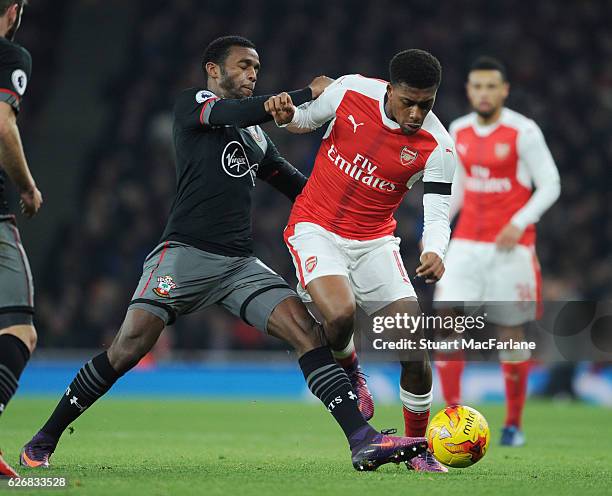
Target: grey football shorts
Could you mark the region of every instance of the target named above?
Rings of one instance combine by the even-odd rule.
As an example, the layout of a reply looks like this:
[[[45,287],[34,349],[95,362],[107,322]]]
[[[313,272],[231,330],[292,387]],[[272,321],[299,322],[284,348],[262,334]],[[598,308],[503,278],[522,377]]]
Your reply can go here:
[[[28,260],[21,242],[19,232],[12,216],[10,217],[0,217],[0,330],[15,325],[33,325],[34,306],[33,281]]]
[[[276,306],[288,297],[297,297],[296,293],[290,289],[286,281],[255,257],[231,257],[210,253],[182,243],[173,241],[167,241],[157,246],[147,257],[144,263],[142,276],[130,304],[130,308],[141,308],[161,318],[167,325],[173,323],[177,316],[198,311],[214,304],[224,307],[247,323],[267,333],[268,319]]]

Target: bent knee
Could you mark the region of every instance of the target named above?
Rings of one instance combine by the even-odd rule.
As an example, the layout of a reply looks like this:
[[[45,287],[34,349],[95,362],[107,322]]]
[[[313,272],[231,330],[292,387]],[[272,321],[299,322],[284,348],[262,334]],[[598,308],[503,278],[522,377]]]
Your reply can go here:
[[[150,348],[143,346],[143,342],[139,340],[129,339],[120,339],[114,341],[108,350],[108,355],[109,361],[114,370],[122,374],[135,367],[138,363],[146,354]]]
[[[288,298],[277,306],[274,310],[268,322],[268,331],[271,335],[284,340],[292,346],[300,355],[314,348],[324,345],[326,341],[321,326],[312,317],[300,301],[296,298]]]
[[[136,309],[129,311],[119,332],[115,338],[108,351],[108,356],[112,367],[119,373],[124,373],[132,368],[153,348],[165,326],[164,322],[158,317],[145,311]]]
[[[37,345],[37,339],[38,341],[37,333],[33,325],[19,325],[13,326],[0,330],[0,335],[5,334],[10,334],[18,338],[25,344],[28,349],[30,353],[33,353]]]
[[[33,327],[35,326],[30,326],[30,328],[28,332],[29,343],[26,343],[30,351],[30,353],[33,353],[36,348],[38,340],[37,330]]]

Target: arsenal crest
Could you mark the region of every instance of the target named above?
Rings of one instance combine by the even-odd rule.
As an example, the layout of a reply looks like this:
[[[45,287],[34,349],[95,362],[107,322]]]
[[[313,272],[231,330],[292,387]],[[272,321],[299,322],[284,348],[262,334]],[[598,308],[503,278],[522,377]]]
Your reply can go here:
[[[502,160],[506,158],[510,152],[510,144],[506,143],[496,143],[494,148],[495,154],[498,159]]]
[[[172,276],[167,275],[165,276],[159,276],[157,279],[158,283],[157,287],[152,290],[158,296],[166,298],[170,297],[170,291],[176,288],[177,286],[173,280]]]
[[[312,256],[307,259],[305,263],[305,267],[307,272],[310,273],[316,268],[317,264],[317,258],[316,256]]]
[[[410,166],[416,159],[418,155],[418,152],[412,150],[405,146],[400,150],[400,161],[401,165],[406,166]]]

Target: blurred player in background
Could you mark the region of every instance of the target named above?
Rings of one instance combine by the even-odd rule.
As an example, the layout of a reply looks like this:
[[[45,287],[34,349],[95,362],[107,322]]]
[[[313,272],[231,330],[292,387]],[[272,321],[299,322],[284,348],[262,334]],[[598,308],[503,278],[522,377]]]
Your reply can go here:
[[[263,106],[269,96],[253,97],[260,66],[259,56],[252,42],[242,37],[230,36],[216,39],[205,50],[202,65],[207,81],[205,88],[190,88],[180,94],[175,105],[173,132],[176,157],[177,191],[166,227],[159,244],[145,260],[143,272],[122,325],[109,349],[96,356],[81,368],[45,424],[21,452],[21,465],[46,468],[64,430],[101,397],[152,348],[166,326],[182,315],[198,311],[214,304],[220,305],[249,324],[286,342],[295,350],[305,379],[312,393],[320,399],[345,433],[351,451],[354,468],[371,471],[384,463],[406,461],[424,451],[427,445],[423,437],[394,437],[375,431],[363,418],[357,407],[357,397],[346,374],[335,362],[320,327],[285,281],[253,255],[251,196],[259,177],[293,200],[301,191],[307,179],[281,156],[268,136],[258,125],[272,119]],[[290,93],[291,97],[303,103],[319,96],[329,82],[328,78],[318,77],[307,87]]]
[[[494,58],[480,57],[471,66],[466,87],[469,101],[474,111],[454,121],[449,128],[458,152],[459,166],[455,175],[451,203],[451,219],[461,210],[445,262],[447,270],[435,291],[436,307],[447,313],[444,302],[500,302],[485,306],[488,322],[497,325],[501,339],[519,341],[524,338],[524,325],[537,317],[537,309],[541,296],[541,274],[535,248],[536,232],[535,225],[543,214],[558,199],[560,192],[559,174],[541,131],[535,122],[503,106],[510,90],[505,67]],[[521,417],[526,395],[530,355],[528,351],[503,351],[500,355],[506,386],[507,415],[501,441],[504,446],[521,446],[525,441],[521,428]],[[446,404],[459,404],[461,375],[464,365],[462,352],[439,353],[437,364]]]
[[[25,156],[16,119],[31,73],[31,57],[28,51],[13,41],[16,32],[19,27],[25,0],[0,0],[0,193],[0,416],[4,411],[9,401],[16,391],[20,377],[36,345],[37,336],[33,323],[33,282],[28,261],[21,242],[14,215],[10,213],[4,190],[7,176],[20,192],[22,212],[29,218],[36,214],[42,203],[42,197],[30,172]],[[0,477],[17,477],[16,473],[4,462],[0,452]]]
[[[277,123],[296,133],[311,131],[329,123],[316,157],[313,172],[300,196],[296,200],[285,231],[285,240],[293,259],[303,300],[315,305],[336,359],[346,371],[359,397],[360,409],[366,419],[373,417],[374,405],[356,355],[353,336],[357,304],[370,316],[420,313],[416,295],[400,256],[400,239],[394,236],[396,224],[394,214],[408,191],[416,181],[422,178],[424,183],[424,248],[416,274],[431,283],[439,280],[444,271],[443,259],[450,238],[449,205],[455,162],[454,146],[451,137],[432,111],[441,78],[441,65],[434,56],[422,50],[412,49],[397,53],[390,62],[390,82],[354,75],[340,77],[314,102],[284,112],[276,97],[267,104]],[[402,361],[400,392],[407,436],[424,436],[427,426],[432,397],[431,365],[425,351]],[[426,471],[447,471],[431,456],[425,453],[407,462],[408,468]]]

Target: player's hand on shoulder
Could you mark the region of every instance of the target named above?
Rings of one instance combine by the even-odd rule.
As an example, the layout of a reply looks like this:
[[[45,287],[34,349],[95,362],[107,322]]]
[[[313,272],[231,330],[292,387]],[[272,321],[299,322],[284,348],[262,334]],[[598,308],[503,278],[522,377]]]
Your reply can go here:
[[[420,259],[421,264],[417,267],[416,272],[417,277],[424,278],[426,283],[434,283],[440,280],[444,273],[445,269],[442,259],[436,254],[432,252],[426,252],[421,254]]]
[[[511,223],[507,223],[497,236],[495,242],[498,249],[504,251],[509,251],[513,249],[518,243],[523,234],[523,229]]]
[[[284,92],[277,95],[270,97],[264,104],[265,111],[271,115],[272,115],[277,125],[285,125],[291,122],[295,113],[295,107],[289,94]]]
[[[313,100],[314,99],[318,98],[328,86],[332,84],[335,80],[326,76],[323,75],[315,77],[309,86],[311,88]]]
[[[21,196],[20,202],[21,210],[24,215],[29,218],[33,217],[37,213],[41,206],[43,202],[42,194],[35,185],[33,187],[20,193],[20,198]]]

